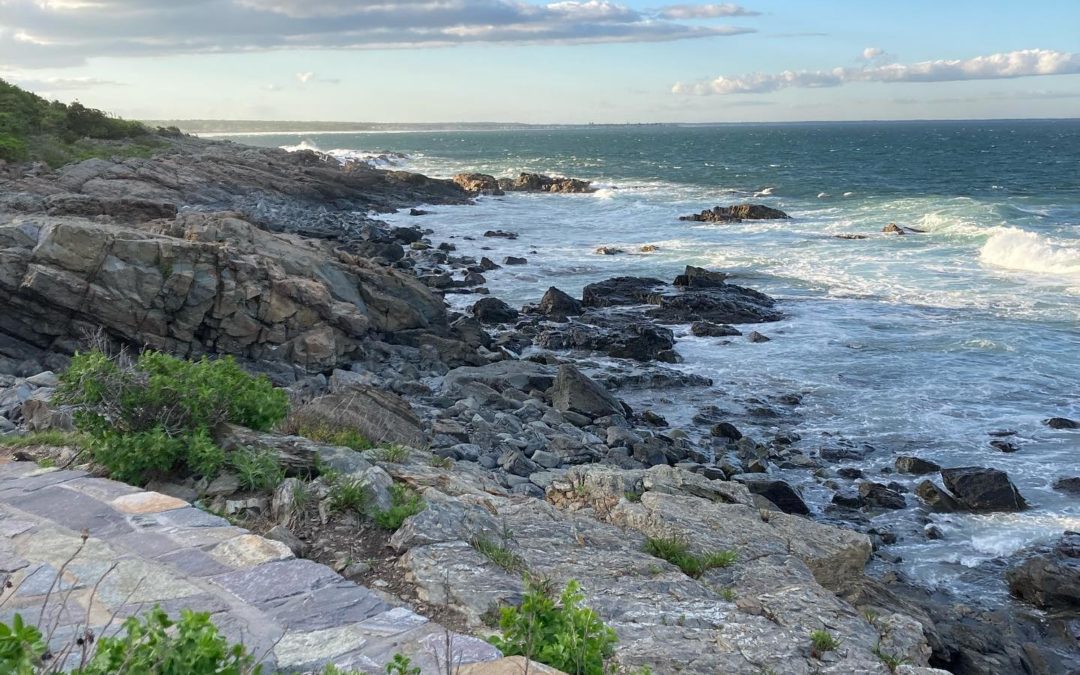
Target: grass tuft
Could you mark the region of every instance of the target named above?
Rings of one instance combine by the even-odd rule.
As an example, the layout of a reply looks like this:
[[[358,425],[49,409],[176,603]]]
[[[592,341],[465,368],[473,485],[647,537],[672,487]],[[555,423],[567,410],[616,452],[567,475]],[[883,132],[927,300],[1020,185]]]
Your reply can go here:
[[[673,537],[669,538],[655,538],[651,537],[646,540],[645,552],[674,564],[690,577],[697,579],[710,569],[727,567],[734,563],[738,554],[734,551],[721,551],[711,552],[701,555],[694,554],[689,551],[689,545],[685,540]]]
[[[519,573],[526,571],[526,564],[523,558],[514,553],[507,548],[489,539],[481,537],[475,537],[470,540],[470,545],[496,565],[508,572]]]

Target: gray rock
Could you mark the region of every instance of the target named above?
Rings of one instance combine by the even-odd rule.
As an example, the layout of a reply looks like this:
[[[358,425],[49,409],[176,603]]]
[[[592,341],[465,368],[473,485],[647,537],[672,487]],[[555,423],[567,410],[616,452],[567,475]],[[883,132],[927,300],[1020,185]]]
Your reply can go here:
[[[572,411],[595,418],[607,415],[621,414],[625,411],[618,400],[597,383],[586,376],[572,365],[564,364],[559,368],[552,390],[552,404],[558,411]]]
[[[1046,610],[1075,611],[1080,608],[1080,532],[1067,532],[1053,545],[1032,548],[1017,555],[1023,561],[1012,565],[1005,575],[1011,593],[1026,602]]]

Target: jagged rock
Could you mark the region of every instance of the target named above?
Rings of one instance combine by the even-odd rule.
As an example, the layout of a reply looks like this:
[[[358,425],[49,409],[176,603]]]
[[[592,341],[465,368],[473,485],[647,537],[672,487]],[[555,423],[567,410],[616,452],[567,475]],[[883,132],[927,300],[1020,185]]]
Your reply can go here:
[[[790,219],[789,215],[780,210],[771,208],[763,205],[746,203],[725,207],[717,206],[712,209],[707,209],[699,213],[680,217],[680,220],[702,222],[739,222],[743,220]]]
[[[559,321],[565,321],[568,317],[580,315],[582,311],[582,303],[555,287],[549,287],[537,306],[537,310],[548,319]]]
[[[489,230],[484,233],[483,237],[494,238],[502,238],[510,240],[514,240],[518,238],[518,234],[517,233],[500,230]]]
[[[719,422],[711,427],[710,432],[713,436],[718,437],[725,438],[736,441],[742,438],[743,434],[732,424],[728,422]]]
[[[1074,496],[1080,496],[1080,476],[1072,477],[1060,478],[1053,483],[1053,489],[1060,492]]]
[[[933,510],[939,512],[953,512],[961,510],[962,506],[949,494],[943,490],[930,480],[923,480],[916,488],[915,493]]]
[[[764,497],[786,514],[809,515],[810,511],[808,507],[796,490],[787,481],[764,479],[748,474],[733,477],[746,486],[751,493]]]
[[[504,178],[498,180],[498,186],[505,191],[567,193],[590,193],[595,191],[590,182],[573,178],[553,177],[541,174],[531,173],[522,173],[516,178],[512,179]]]
[[[497,298],[491,297],[486,297],[476,302],[472,307],[473,314],[482,324],[491,324],[508,323],[517,319],[519,315],[518,311],[512,308],[503,301]]]
[[[605,307],[646,304],[650,302],[650,298],[656,296],[664,285],[662,280],[651,278],[629,277],[615,277],[604,281],[586,285],[583,290],[583,297],[582,302],[585,307]]]
[[[729,275],[722,272],[717,272],[694,266],[686,266],[683,274],[677,276],[673,281],[673,285],[677,287],[704,288],[711,288],[724,286]]]
[[[600,385],[583,374],[573,365],[565,364],[560,366],[551,392],[552,404],[556,410],[577,412],[593,418],[623,414],[624,410],[620,402]]]
[[[861,498],[864,504],[873,507],[884,509],[900,509],[905,508],[906,502],[902,494],[882,484],[867,481],[860,484],[858,490]]]
[[[761,343],[770,341],[770,338],[762,334],[757,331],[752,331],[747,337],[748,341],[755,343]]]
[[[925,460],[914,456],[898,456],[895,461],[895,467],[897,471],[901,473],[919,475],[931,473],[935,473],[941,470],[941,466],[929,460]]]
[[[914,233],[924,233],[924,230],[903,226],[899,226],[894,223],[890,223],[883,227],[882,232],[886,234],[893,234],[902,235]]]
[[[524,265],[528,263],[527,259],[523,257],[508,256],[504,258],[503,264],[508,266],[517,265]]]
[[[617,247],[611,246],[602,246],[595,249],[594,253],[602,255],[608,255],[608,256],[621,254],[625,253],[625,250]]]
[[[740,336],[741,332],[729,325],[717,324],[706,321],[697,321],[691,324],[690,331],[692,335],[699,337],[721,337]]]
[[[293,414],[296,418],[314,426],[323,425],[331,429],[340,428],[352,429],[374,444],[400,444],[412,447],[423,447],[427,445],[427,435],[409,403],[395,394],[378,388],[362,385],[355,385],[343,391],[319,397],[295,409]]]
[[[668,353],[673,349],[675,343],[673,331],[641,320],[640,316],[624,313],[587,314],[577,322],[546,326],[534,338],[535,345],[548,349],[580,349],[605,353],[612,357],[646,361],[669,359]]]
[[[497,181],[494,177],[486,174],[478,173],[462,173],[454,176],[452,180],[454,183],[470,194],[481,194],[498,196],[504,194]]]
[[[653,305],[645,313],[649,317],[665,323],[690,323],[696,321],[707,321],[715,323],[752,323],[778,320],[782,315],[774,309],[775,301],[766,295],[751,289],[729,284],[700,287],[687,287],[679,293],[667,291],[663,282],[657,279],[632,277],[617,277],[585,286],[583,290],[583,303],[585,307],[607,307],[641,305]]]
[[[1042,609],[1063,611],[1080,609],[1080,532],[1065,532],[1059,540],[1052,545],[1032,548],[1015,556],[1024,558],[1022,562],[1016,563],[1005,573],[1011,594]]]
[[[1045,425],[1053,429],[1063,430],[1064,429],[1076,429],[1080,428],[1080,422],[1062,417],[1052,417],[1042,421]]]
[[[1004,471],[979,467],[959,467],[941,470],[941,475],[946,486],[963,508],[974,511],[1019,511],[1027,508],[1026,502]]]

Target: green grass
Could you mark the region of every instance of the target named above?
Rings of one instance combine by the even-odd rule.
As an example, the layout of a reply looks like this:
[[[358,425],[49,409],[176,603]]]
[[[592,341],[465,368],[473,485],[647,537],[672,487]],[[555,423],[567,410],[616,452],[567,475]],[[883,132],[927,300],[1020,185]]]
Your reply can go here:
[[[840,641],[827,631],[823,630],[816,630],[811,632],[810,636],[812,655],[817,657],[827,652],[836,650],[840,645]]]
[[[433,454],[429,460],[430,465],[436,468],[450,469],[454,463],[452,459],[448,457],[444,457]]]
[[[342,479],[334,477],[329,479],[330,485],[328,496],[328,505],[331,511],[338,513],[345,513],[350,512],[360,516],[367,515],[372,497],[368,489],[359,479]]]
[[[72,446],[77,447],[86,440],[84,436],[77,432],[69,432],[53,430],[35,432],[24,435],[0,436],[0,447],[18,449],[33,447],[68,447]]]
[[[283,469],[278,463],[276,456],[270,452],[245,449],[233,452],[229,455],[228,462],[235,471],[241,487],[246,490],[265,492],[271,491],[279,485],[285,478],[285,473]]]
[[[526,563],[522,558],[505,547],[489,539],[481,537],[475,537],[470,540],[470,545],[496,565],[508,572],[519,573],[526,571]]]
[[[374,444],[353,428],[337,427],[327,423],[305,423],[298,426],[295,431],[295,435],[302,436],[318,443],[349,448],[355,451],[362,451],[374,448]]]
[[[645,552],[674,564],[690,577],[697,579],[710,569],[727,567],[734,563],[738,553],[732,551],[720,551],[712,552],[701,555],[694,554],[689,551],[689,544],[685,540],[673,537],[669,538],[655,538],[651,537],[646,540]]]
[[[410,449],[406,446],[398,444],[393,444],[377,449],[374,453],[376,460],[389,463],[401,463],[408,459],[410,454]]]
[[[640,502],[643,492],[626,491],[628,492],[624,492],[624,496],[629,502],[636,503]]]
[[[426,508],[426,504],[420,495],[413,490],[403,485],[397,484],[390,487],[392,505],[389,509],[372,512],[372,517],[375,523],[380,527],[387,530],[395,531],[403,525],[404,520],[421,512]]]
[[[895,672],[900,666],[906,664],[907,660],[901,657],[884,652],[881,648],[879,643],[874,649],[873,652],[886,666],[891,672]]]

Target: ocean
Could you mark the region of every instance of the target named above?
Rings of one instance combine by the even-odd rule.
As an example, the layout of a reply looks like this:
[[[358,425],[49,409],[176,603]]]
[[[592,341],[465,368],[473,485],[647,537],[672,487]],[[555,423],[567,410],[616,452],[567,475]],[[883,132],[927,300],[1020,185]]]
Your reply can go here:
[[[527,257],[531,263],[486,274],[492,294],[514,305],[537,301],[550,284],[577,295],[585,284],[622,274],[671,279],[688,264],[730,272],[734,282],[777,296],[787,319],[753,327],[773,338],[767,343],[692,337],[685,326],[676,328],[682,370],[709,376],[716,384],[709,390],[668,390],[654,407],[674,424],[687,424],[699,405],[717,404],[737,417],[755,399],[795,392],[803,398],[792,417],[738,425],[756,438],[770,439],[778,428],[795,430],[808,451],[845,443],[869,453],[835,465],[860,467],[874,480],[914,486],[918,478],[884,473],[898,454],[914,454],[946,466],[984,466],[1005,469],[1033,508],[1018,514],[930,514],[924,521],[908,510],[876,516],[873,526],[902,535],[886,551],[903,570],[923,582],[986,598],[1004,597],[999,558],[1080,527],[1080,498],[1053,490],[1054,480],[1080,474],[1080,431],[1054,431],[1041,422],[1052,415],[1080,419],[1080,120],[1042,120],[685,126],[660,125],[382,133],[309,133],[236,136],[243,143],[314,149],[441,177],[472,170],[504,177],[528,170],[590,179],[602,189],[589,195],[514,194],[480,198],[475,206],[436,207],[423,219],[392,213],[387,221],[431,227],[434,239],[453,241],[462,254]],[[681,222],[677,216],[748,200],[788,211],[792,220],[713,224]],[[795,468],[776,473],[801,486],[816,513],[829,519],[831,489]],[[990,446],[990,432],[1007,430],[1019,451],[1004,453]],[[902,236],[880,234],[889,222],[925,231]],[[489,228],[517,232],[517,240],[483,239]],[[941,540],[921,536],[927,521],[943,531]],[[599,245],[625,249],[623,255],[597,255]],[[476,298],[448,296],[458,308]],[[385,150],[406,156],[376,159]]]

